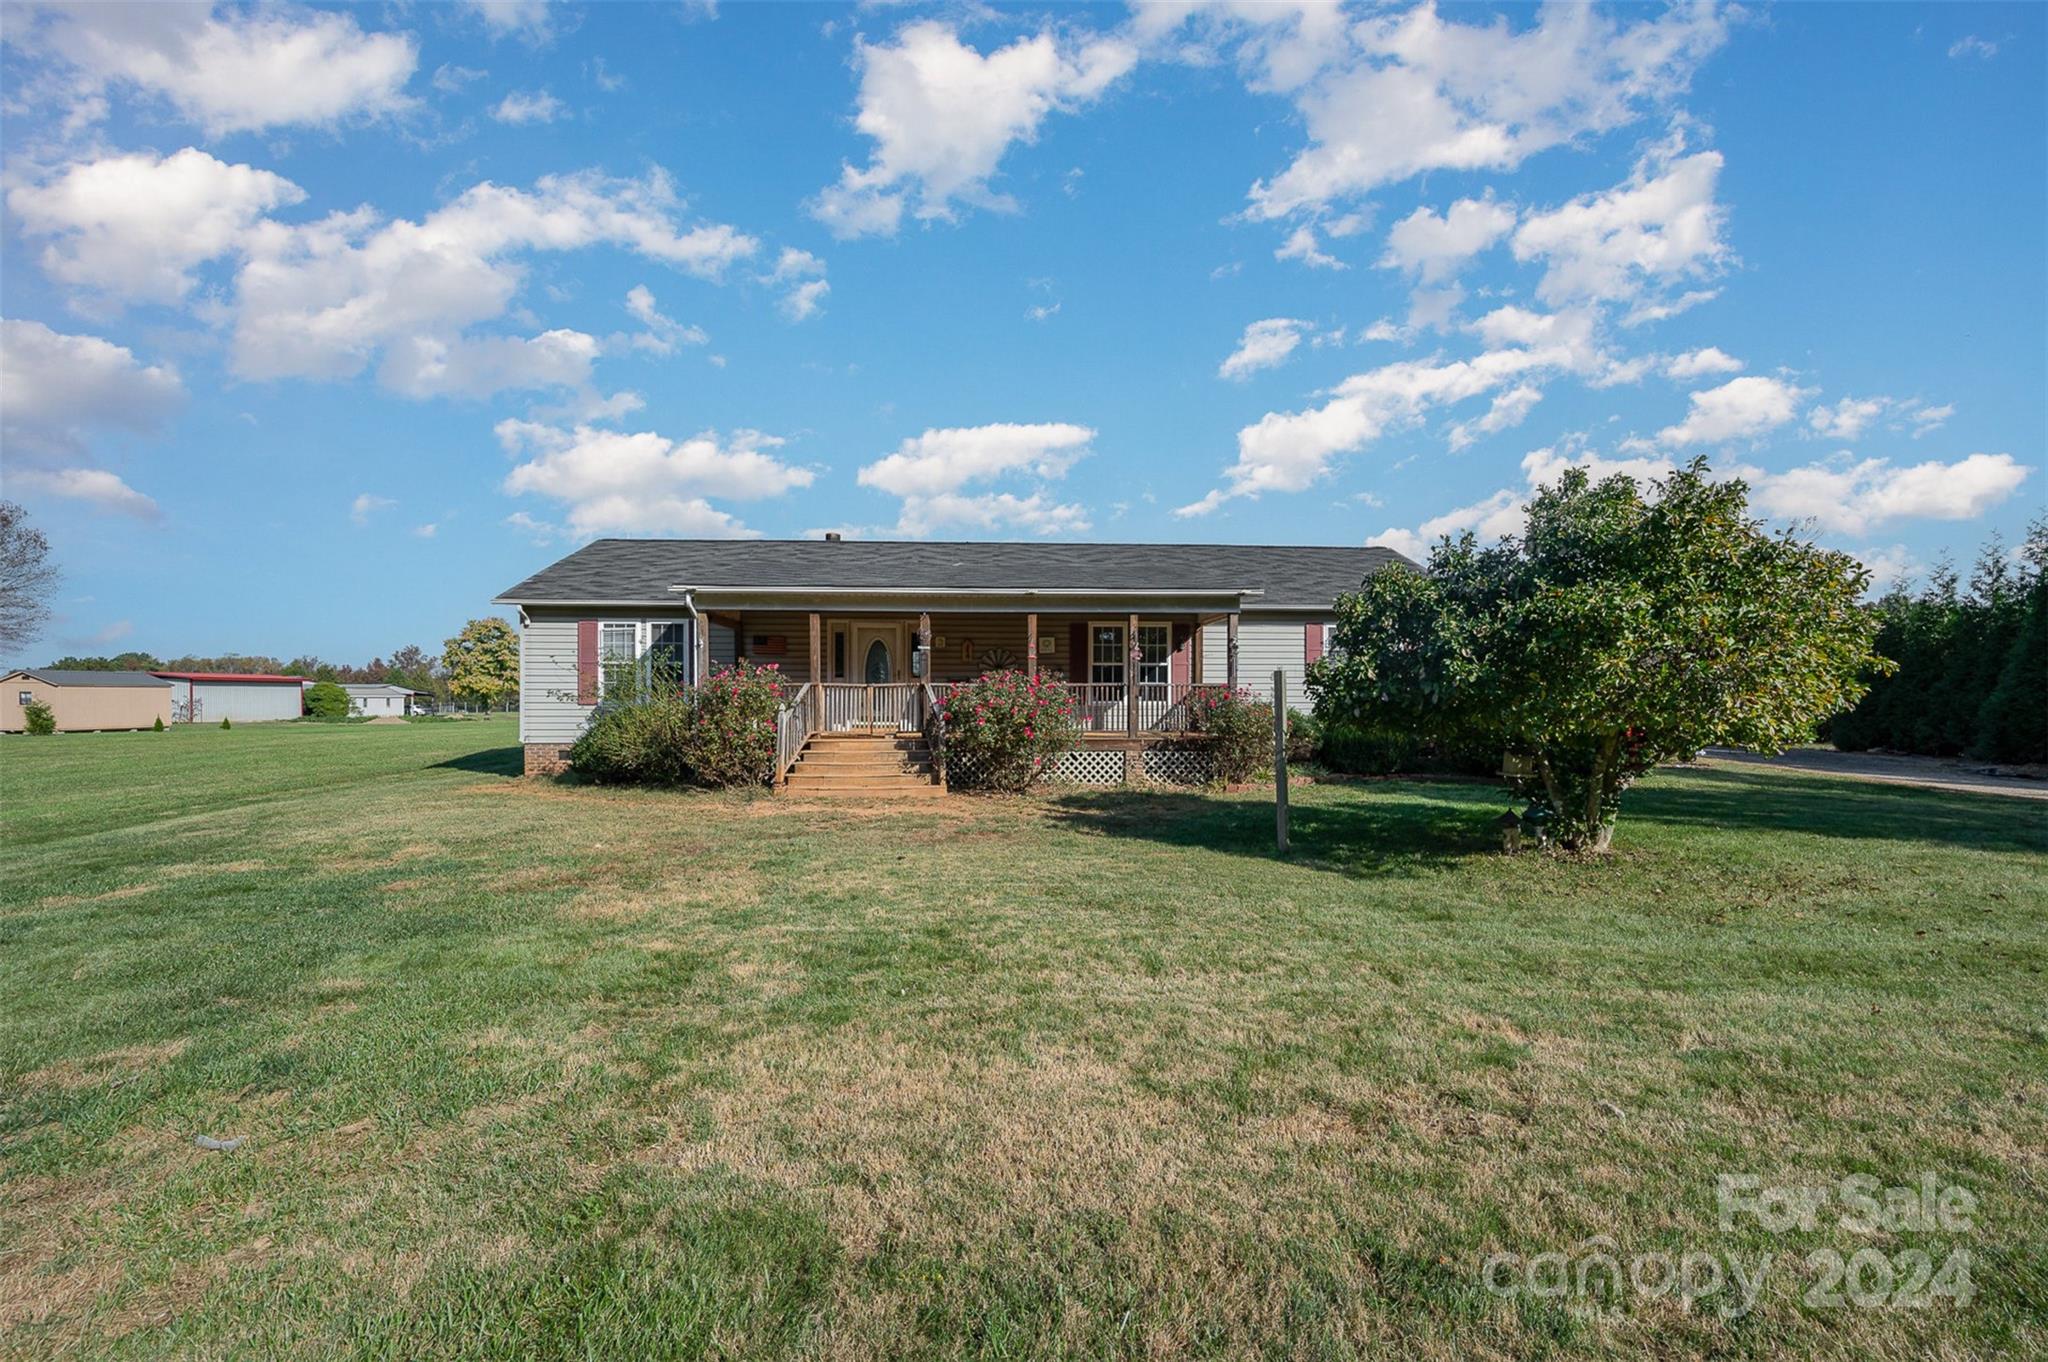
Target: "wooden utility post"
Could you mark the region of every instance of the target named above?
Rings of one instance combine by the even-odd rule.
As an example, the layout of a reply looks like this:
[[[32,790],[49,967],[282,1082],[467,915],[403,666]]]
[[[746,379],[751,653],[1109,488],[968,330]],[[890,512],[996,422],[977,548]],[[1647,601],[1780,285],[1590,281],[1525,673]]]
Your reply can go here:
[[[1277,670],[1273,673],[1272,684],[1274,727],[1274,769],[1276,796],[1276,835],[1278,852],[1285,854],[1289,849],[1288,808],[1288,780],[1286,742],[1286,679],[1284,670]]]
[[[1038,669],[1038,617],[1036,613],[1028,613],[1027,618],[1026,663],[1027,677],[1035,679]]]

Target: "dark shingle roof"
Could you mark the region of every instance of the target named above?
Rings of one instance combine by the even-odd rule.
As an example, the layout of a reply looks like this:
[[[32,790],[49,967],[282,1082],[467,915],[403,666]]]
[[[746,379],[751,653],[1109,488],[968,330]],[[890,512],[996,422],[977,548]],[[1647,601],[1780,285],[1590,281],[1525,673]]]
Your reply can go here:
[[[899,589],[1104,592],[1168,591],[1261,592],[1249,605],[1267,608],[1326,605],[1380,568],[1410,561],[1390,549],[1373,547],[957,542],[601,539],[504,591],[498,599],[519,604],[673,601],[672,586],[733,589],[810,587],[843,591]]]
[[[78,669],[22,668],[19,672],[49,684],[60,686],[140,687],[168,687],[171,683],[145,671],[107,671]]]

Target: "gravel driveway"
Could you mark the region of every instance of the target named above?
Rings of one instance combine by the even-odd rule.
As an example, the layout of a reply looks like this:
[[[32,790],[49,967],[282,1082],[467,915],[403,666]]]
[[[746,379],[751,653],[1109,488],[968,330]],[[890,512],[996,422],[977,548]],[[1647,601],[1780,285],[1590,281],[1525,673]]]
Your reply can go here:
[[[1764,757],[1737,749],[1708,748],[1704,764],[1725,763],[1758,764],[1776,768],[1946,790],[1986,793],[2048,801],[2048,780],[1989,773],[1984,767],[1949,759],[1915,756],[1841,752],[1823,748],[1796,749],[1775,757]]]

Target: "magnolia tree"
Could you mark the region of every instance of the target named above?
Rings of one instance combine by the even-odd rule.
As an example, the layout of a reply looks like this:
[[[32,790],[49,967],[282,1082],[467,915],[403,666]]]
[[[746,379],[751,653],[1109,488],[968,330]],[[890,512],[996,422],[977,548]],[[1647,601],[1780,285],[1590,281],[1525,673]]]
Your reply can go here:
[[[1854,703],[1866,689],[1858,677],[1889,665],[1871,651],[1877,621],[1858,604],[1869,574],[1851,558],[1763,528],[1748,513],[1745,483],[1711,480],[1704,460],[1697,460],[1646,495],[1628,475],[1593,482],[1575,469],[1531,500],[1524,534],[1483,550],[1471,534],[1438,542],[1424,572],[1381,571],[1340,602],[1333,653],[1310,669],[1318,719],[1388,728],[1451,742],[1482,741],[1525,759],[1527,789],[1566,850],[1605,851],[1624,790],[1647,770],[1717,743],[1771,753],[1810,736],[1815,722]]]

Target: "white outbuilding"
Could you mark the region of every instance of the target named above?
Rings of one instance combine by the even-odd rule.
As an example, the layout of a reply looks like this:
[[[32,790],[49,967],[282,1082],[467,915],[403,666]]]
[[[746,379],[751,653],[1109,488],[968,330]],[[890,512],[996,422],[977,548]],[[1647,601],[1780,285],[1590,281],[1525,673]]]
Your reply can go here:
[[[345,684],[341,686],[349,697],[352,714],[371,718],[391,716],[396,717],[413,713],[422,693],[404,687],[388,684]]]

